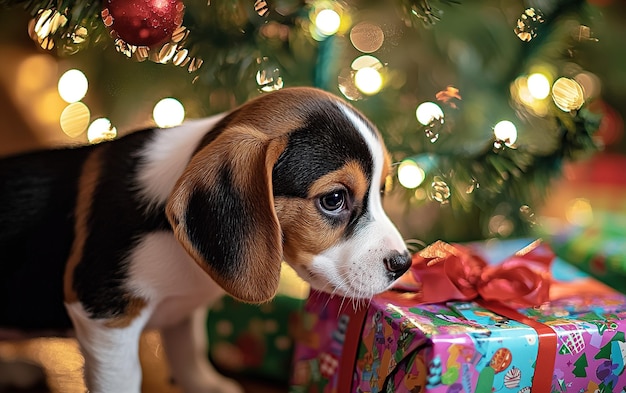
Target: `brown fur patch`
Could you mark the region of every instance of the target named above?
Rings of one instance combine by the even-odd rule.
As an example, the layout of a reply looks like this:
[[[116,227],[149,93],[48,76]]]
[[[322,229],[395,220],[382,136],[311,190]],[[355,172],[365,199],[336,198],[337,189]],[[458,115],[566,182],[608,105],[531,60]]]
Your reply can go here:
[[[269,95],[262,95],[241,107],[234,115],[231,122],[233,126],[242,125],[252,126],[270,137],[280,136],[299,128],[312,110],[319,107],[321,101],[328,101],[341,102],[336,96],[321,90],[303,87],[297,87],[277,91]]]
[[[283,252],[301,255],[301,250],[308,251],[313,255],[333,244],[342,235],[342,230],[326,229],[315,207],[314,200],[304,202],[273,200],[271,172],[277,159],[286,146],[289,133],[303,126],[305,121],[327,101],[341,102],[338,98],[320,90],[308,88],[290,88],[254,99],[228,115],[224,130],[206,145],[200,147],[183,173],[167,203],[166,213],[178,240],[199,265],[220,285],[233,296],[249,302],[262,302],[272,297],[277,289]],[[251,235],[243,239],[232,238],[244,252],[243,262],[231,265],[242,267],[236,280],[221,276],[211,265],[216,261],[206,261],[188,235],[188,225],[216,225],[212,218],[199,218],[192,223],[184,222],[191,195],[198,192],[211,193],[220,179],[226,163],[234,187],[244,199],[243,203],[253,209],[246,209],[251,217],[239,217],[234,213],[224,225],[239,225],[254,226],[253,231],[242,231]],[[359,201],[367,191],[365,177],[357,175],[363,170],[355,170],[354,163],[332,175],[319,180],[314,186],[314,192],[321,191],[334,182],[347,182]],[[291,236],[283,242],[280,230]],[[278,220],[276,207],[281,207],[280,226]],[[310,229],[300,234],[299,225]],[[309,217],[313,224],[307,222],[303,217]]]
[[[167,204],[167,215],[177,238],[202,269],[206,271],[215,281],[234,297],[250,302],[262,302],[268,300],[275,295],[280,275],[280,266],[282,258],[281,232],[274,208],[271,181],[271,174],[273,166],[286,145],[286,139],[276,130],[273,138],[256,128],[243,125],[231,126],[194,156],[179,181]],[[233,185],[252,215],[245,218],[242,214],[237,221],[237,212],[233,212],[230,225],[255,226],[248,237],[243,239],[233,238],[232,241],[240,243],[239,249],[243,251],[243,260],[231,266],[241,266],[242,271],[238,273],[236,280],[222,276],[212,267],[212,263],[226,263],[226,261],[207,261],[188,236],[188,225],[213,225],[219,230],[215,223],[211,224],[212,217],[200,218],[194,224],[185,222],[186,211],[191,194],[200,190],[215,190],[220,188],[214,185],[219,181],[224,162],[228,165]],[[285,135],[291,130],[283,129],[281,133]]]
[[[94,150],[85,162],[79,179],[78,188],[78,196],[75,211],[74,234],[74,240],[66,266],[64,274],[64,302],[71,303],[78,301],[78,297],[73,287],[73,282],[74,270],[81,260],[83,255],[84,246],[89,233],[88,220],[95,190],[97,185],[101,170],[101,155],[102,149],[100,148]]]
[[[356,161],[351,161],[341,168],[322,177],[312,184],[310,188],[308,198],[304,200],[284,197],[276,198],[275,203],[276,209],[283,231],[284,255],[293,265],[308,265],[314,256],[331,247],[344,235],[345,226],[333,227],[324,219],[316,206],[316,200],[323,195],[340,187],[346,187],[353,196],[355,205],[361,204],[368,190],[368,184],[366,176],[361,167]]]
[[[132,322],[141,312],[146,305],[146,301],[144,299],[136,297],[129,297],[128,300],[124,315],[123,315],[107,320],[105,324],[107,327],[114,328],[124,328],[129,326]]]

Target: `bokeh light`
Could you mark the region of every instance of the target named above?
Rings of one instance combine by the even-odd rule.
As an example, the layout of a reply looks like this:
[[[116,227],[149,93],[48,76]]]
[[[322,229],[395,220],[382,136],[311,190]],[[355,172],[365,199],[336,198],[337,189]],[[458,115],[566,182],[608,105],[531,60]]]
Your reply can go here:
[[[20,63],[17,69],[16,82],[16,93],[21,94],[35,92],[43,89],[53,84],[56,78],[57,68],[57,64],[52,56],[45,54],[36,54],[28,57]]]
[[[44,42],[49,36],[57,31],[59,27],[65,25],[67,18],[61,13],[53,9],[44,9],[39,11],[38,15],[33,19],[32,32],[37,38],[40,44]]]
[[[436,103],[432,102],[425,102],[416,107],[416,117],[419,123],[426,126],[430,124],[437,119],[441,119],[445,116],[442,110]]]
[[[33,110],[34,119],[43,125],[58,125],[59,117],[66,105],[66,104],[59,96],[55,88],[51,87],[38,93],[31,98],[31,103]]]
[[[385,36],[383,30],[378,25],[367,22],[361,22],[353,27],[350,32],[350,41],[356,49],[364,53],[371,53],[380,49],[383,44]]]
[[[552,87],[552,97],[557,107],[565,112],[569,112],[574,110],[578,110],[584,103],[584,92],[580,84],[576,81],[565,77],[562,77],[555,81]]]
[[[60,126],[64,133],[73,138],[75,138],[82,134],[88,127],[90,119],[90,112],[88,107],[83,102],[75,102],[66,107],[61,114],[60,119]]]
[[[87,131],[87,137],[90,143],[97,143],[108,140],[114,139],[117,135],[117,130],[112,124],[110,120],[106,118],[98,118],[92,122]]]
[[[576,198],[569,203],[565,213],[566,220],[573,225],[580,226],[586,226],[590,225],[593,221],[593,211],[592,206],[589,200],[584,198]]]
[[[185,116],[185,110],[183,105],[177,100],[173,98],[164,98],[156,104],[153,110],[153,117],[155,122],[158,126],[163,128],[176,126],[181,124],[184,120]]]
[[[63,100],[69,103],[73,103],[79,101],[86,95],[88,88],[88,81],[84,73],[76,69],[72,69],[65,72],[60,78],[58,84],[58,90],[60,95]]]
[[[600,96],[601,90],[601,82],[600,78],[596,75],[590,72],[581,72],[574,77],[575,81],[579,83],[583,90],[585,99],[594,98]]]
[[[264,92],[269,92],[279,90],[283,88],[284,84],[281,74],[280,68],[272,61],[267,57],[261,57],[257,59],[258,70],[255,78],[260,90]]]
[[[497,123],[494,128],[494,134],[497,140],[502,141],[508,146],[513,145],[517,139],[517,130],[515,125],[511,122],[507,120],[504,120]]]
[[[341,19],[339,14],[335,10],[331,9],[322,9],[317,15],[314,22],[317,29],[322,35],[329,36],[335,34],[338,30],[341,24]]]
[[[383,65],[381,61],[375,57],[370,55],[364,55],[356,58],[351,64],[351,69],[358,71],[358,70],[366,67],[371,68],[378,70],[383,68]]]
[[[350,78],[352,78],[355,87],[362,93],[368,95],[373,95],[379,92],[383,86],[383,79],[381,71],[384,67],[380,60],[373,56],[369,55],[358,56],[351,64],[351,67]],[[346,85],[345,80],[342,84],[340,81],[340,90],[342,85]]]
[[[530,94],[536,99],[542,100],[546,98],[550,93],[550,83],[547,77],[540,73],[534,73],[529,75],[527,81],[527,86]]]
[[[412,189],[418,187],[424,181],[425,177],[425,172],[414,160],[406,159],[399,165],[398,170],[398,180],[400,184],[404,187],[408,189]]]
[[[379,71],[373,68],[369,67],[364,67],[356,71],[354,78],[356,87],[365,94],[369,95],[373,95],[377,93],[381,90],[383,85],[383,81],[382,76]]]

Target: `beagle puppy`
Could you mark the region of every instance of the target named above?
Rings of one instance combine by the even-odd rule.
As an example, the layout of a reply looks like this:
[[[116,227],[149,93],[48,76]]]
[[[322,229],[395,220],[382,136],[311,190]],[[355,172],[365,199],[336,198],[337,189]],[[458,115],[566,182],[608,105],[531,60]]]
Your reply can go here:
[[[0,160],[0,326],[5,332],[73,329],[84,356],[86,385],[91,393],[139,393],[142,379],[137,345],[143,329],[159,329],[173,377],[185,393],[242,392],[237,384],[217,374],[207,360],[204,324],[209,305],[225,293],[246,302],[262,303],[275,296],[283,259],[316,289],[352,298],[369,298],[386,289],[409,268],[411,260],[402,237],[382,209],[381,197],[391,164],[378,131],[361,113],[331,94],[311,88],[289,88],[261,96],[227,114],[189,122],[175,128],[142,130],[106,143],[82,147],[35,152]]]

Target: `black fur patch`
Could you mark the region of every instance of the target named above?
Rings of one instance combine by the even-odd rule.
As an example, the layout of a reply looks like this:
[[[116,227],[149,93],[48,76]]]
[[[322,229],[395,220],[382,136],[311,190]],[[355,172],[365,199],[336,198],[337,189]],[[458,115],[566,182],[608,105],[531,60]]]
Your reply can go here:
[[[348,120],[340,109],[331,103],[327,103],[310,115],[303,127],[291,133],[286,147],[273,168],[273,179],[274,195],[279,196],[306,198],[311,184],[321,177],[340,168],[350,161],[356,160],[361,166],[370,182],[374,164],[366,142],[352,123]]]
[[[196,190],[190,197],[185,218],[189,238],[193,244],[199,247],[198,251],[201,255],[219,275],[227,279],[234,277],[240,270],[243,250],[239,249],[241,243],[232,239],[245,239],[252,234],[247,233],[247,228],[253,227],[242,223],[246,220],[253,219],[253,215],[249,211],[250,207],[245,204],[239,192],[233,188],[232,173],[225,162],[224,166],[220,169],[217,181],[209,190]]]
[[[373,164],[373,158],[366,142],[355,126],[336,105],[330,102],[324,102],[310,114],[303,127],[291,133],[286,147],[273,168],[273,188],[275,196],[306,198],[312,183],[321,177],[342,167],[350,161],[357,161],[366,175],[369,184],[372,180]],[[368,193],[366,193],[362,206],[358,207],[350,218],[350,222],[347,235],[353,230],[359,218],[367,211]],[[364,123],[374,132],[369,122],[363,119]]]
[[[74,235],[73,217],[77,193],[77,181],[82,165],[92,148],[84,148],[36,152],[0,160],[0,326],[37,330],[48,328],[68,329],[71,325],[63,304],[63,277],[66,262]]]
[[[64,329],[72,326],[63,304],[63,275],[74,237],[74,214],[77,201],[78,182],[84,162],[95,149],[101,149],[102,167],[93,198],[92,209],[88,222],[89,231],[83,256],[74,272],[74,289],[88,312],[95,318],[108,318],[123,314],[128,304],[129,296],[123,286],[128,274],[126,258],[140,236],[150,232],[171,230],[164,213],[164,205],[147,212],[143,203],[136,199],[136,187],[134,183],[139,165],[139,152],[153,136],[153,130],[143,130],[110,142],[77,148],[37,152],[0,160],[0,326],[27,329]]]
[[[155,130],[146,130],[100,146],[102,150],[102,167],[94,195],[90,215],[88,219],[90,229],[85,244],[83,258],[74,270],[74,289],[86,310],[93,318],[110,318],[124,314],[129,301],[129,295],[123,285],[127,281],[128,271],[127,258],[141,236],[154,231],[171,231],[164,212],[164,205],[147,211],[145,204],[136,198],[136,180],[140,162],[138,158],[140,151],[153,136]]]

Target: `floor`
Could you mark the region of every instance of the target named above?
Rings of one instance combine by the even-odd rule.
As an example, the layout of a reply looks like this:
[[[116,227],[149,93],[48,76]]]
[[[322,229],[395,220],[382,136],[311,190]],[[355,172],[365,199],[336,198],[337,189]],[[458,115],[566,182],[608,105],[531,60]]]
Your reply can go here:
[[[15,359],[25,359],[42,366],[45,373],[45,381],[27,389],[0,388],[1,393],[85,393],[85,388],[82,378],[82,358],[78,350],[77,344],[74,339],[44,338],[15,343],[0,342],[0,361],[11,361]],[[169,384],[169,373],[165,362],[158,332],[148,332],[142,337],[140,354],[144,373],[142,392],[157,393],[181,393],[179,389]],[[265,393],[287,393],[287,387],[259,381],[240,380],[246,392]]]

